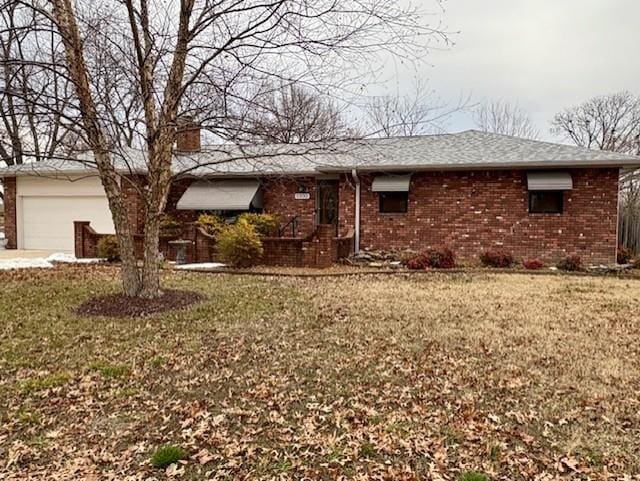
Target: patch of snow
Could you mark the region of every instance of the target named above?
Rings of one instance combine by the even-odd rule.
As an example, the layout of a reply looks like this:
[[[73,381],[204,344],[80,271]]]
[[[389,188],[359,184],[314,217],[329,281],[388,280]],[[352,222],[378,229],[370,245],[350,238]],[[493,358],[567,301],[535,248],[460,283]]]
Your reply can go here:
[[[74,255],[65,253],[53,253],[45,260],[52,263],[58,263],[81,264],[90,264],[103,262],[103,260],[98,258],[83,258],[77,259]]]
[[[55,253],[46,258],[26,258],[0,259],[0,270],[22,269],[37,268],[50,268],[54,267],[54,263],[67,263],[88,264],[102,262],[102,259],[78,259],[74,256],[70,254],[60,253]]]
[[[0,259],[0,270],[22,269],[33,268],[51,268],[54,266],[44,258],[16,258],[14,259]]]
[[[226,266],[225,264],[214,262],[209,262],[207,263],[198,263],[190,264],[174,265],[175,269],[194,270],[201,270],[221,268]]]

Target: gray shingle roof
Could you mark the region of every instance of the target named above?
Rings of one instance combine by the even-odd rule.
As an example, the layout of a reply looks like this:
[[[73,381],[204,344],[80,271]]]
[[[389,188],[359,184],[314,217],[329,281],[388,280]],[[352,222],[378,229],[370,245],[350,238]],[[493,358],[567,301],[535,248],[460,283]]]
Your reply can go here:
[[[301,175],[352,170],[393,171],[469,169],[589,167],[594,166],[634,167],[640,165],[640,157],[610,152],[592,150],[559,144],[524,139],[491,133],[470,130],[461,133],[348,141],[320,144],[274,145],[251,145],[243,146],[227,145],[209,146],[199,153],[175,155],[172,170],[177,174],[199,176],[288,175]],[[68,160],[25,165],[14,168],[0,170],[0,175],[39,173],[58,170],[69,173],[82,167],[81,162]],[[117,162],[118,168],[124,171],[145,172],[145,155],[139,151],[128,151]]]

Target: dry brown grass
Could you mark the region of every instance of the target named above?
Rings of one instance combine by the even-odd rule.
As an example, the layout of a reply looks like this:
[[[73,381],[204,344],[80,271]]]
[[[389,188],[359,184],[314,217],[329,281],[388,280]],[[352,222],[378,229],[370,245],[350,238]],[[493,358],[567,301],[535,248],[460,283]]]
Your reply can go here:
[[[482,273],[347,277],[311,279],[170,273],[164,281],[172,288],[197,290],[209,299],[191,310],[142,319],[98,320],[73,316],[72,309],[88,297],[116,290],[112,268],[79,269],[65,267],[53,272],[0,274],[5,289],[0,295],[4,323],[0,329],[0,468],[0,479],[163,479],[171,475],[180,479],[454,479],[465,470],[485,471],[494,479],[622,479],[640,471],[639,361],[640,280]],[[182,446],[191,458],[165,473],[150,467],[150,454],[165,443]]]

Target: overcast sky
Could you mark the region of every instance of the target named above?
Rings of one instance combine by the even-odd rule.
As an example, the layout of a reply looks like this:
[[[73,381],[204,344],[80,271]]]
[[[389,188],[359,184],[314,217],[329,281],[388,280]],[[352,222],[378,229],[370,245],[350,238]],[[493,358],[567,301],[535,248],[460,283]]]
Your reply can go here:
[[[444,25],[451,31],[461,31],[452,37],[456,44],[447,51],[434,51],[429,55],[428,65],[420,66],[419,76],[428,79],[431,87],[443,98],[456,99],[461,93],[472,94],[475,101],[486,99],[502,99],[518,103],[528,111],[545,139],[554,139],[549,132],[549,123],[555,112],[596,95],[628,90],[640,95],[640,0],[445,0],[445,12],[440,15]],[[450,124],[448,130],[455,131],[473,127],[470,115],[457,115]],[[411,73],[398,71],[400,85],[409,80]]]

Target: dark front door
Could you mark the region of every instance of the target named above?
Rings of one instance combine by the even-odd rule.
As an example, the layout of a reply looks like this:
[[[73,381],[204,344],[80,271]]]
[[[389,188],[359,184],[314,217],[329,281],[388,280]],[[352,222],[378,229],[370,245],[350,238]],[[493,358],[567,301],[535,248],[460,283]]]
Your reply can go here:
[[[329,224],[334,225],[337,234],[338,224],[338,180],[319,180],[317,184],[317,224]]]

